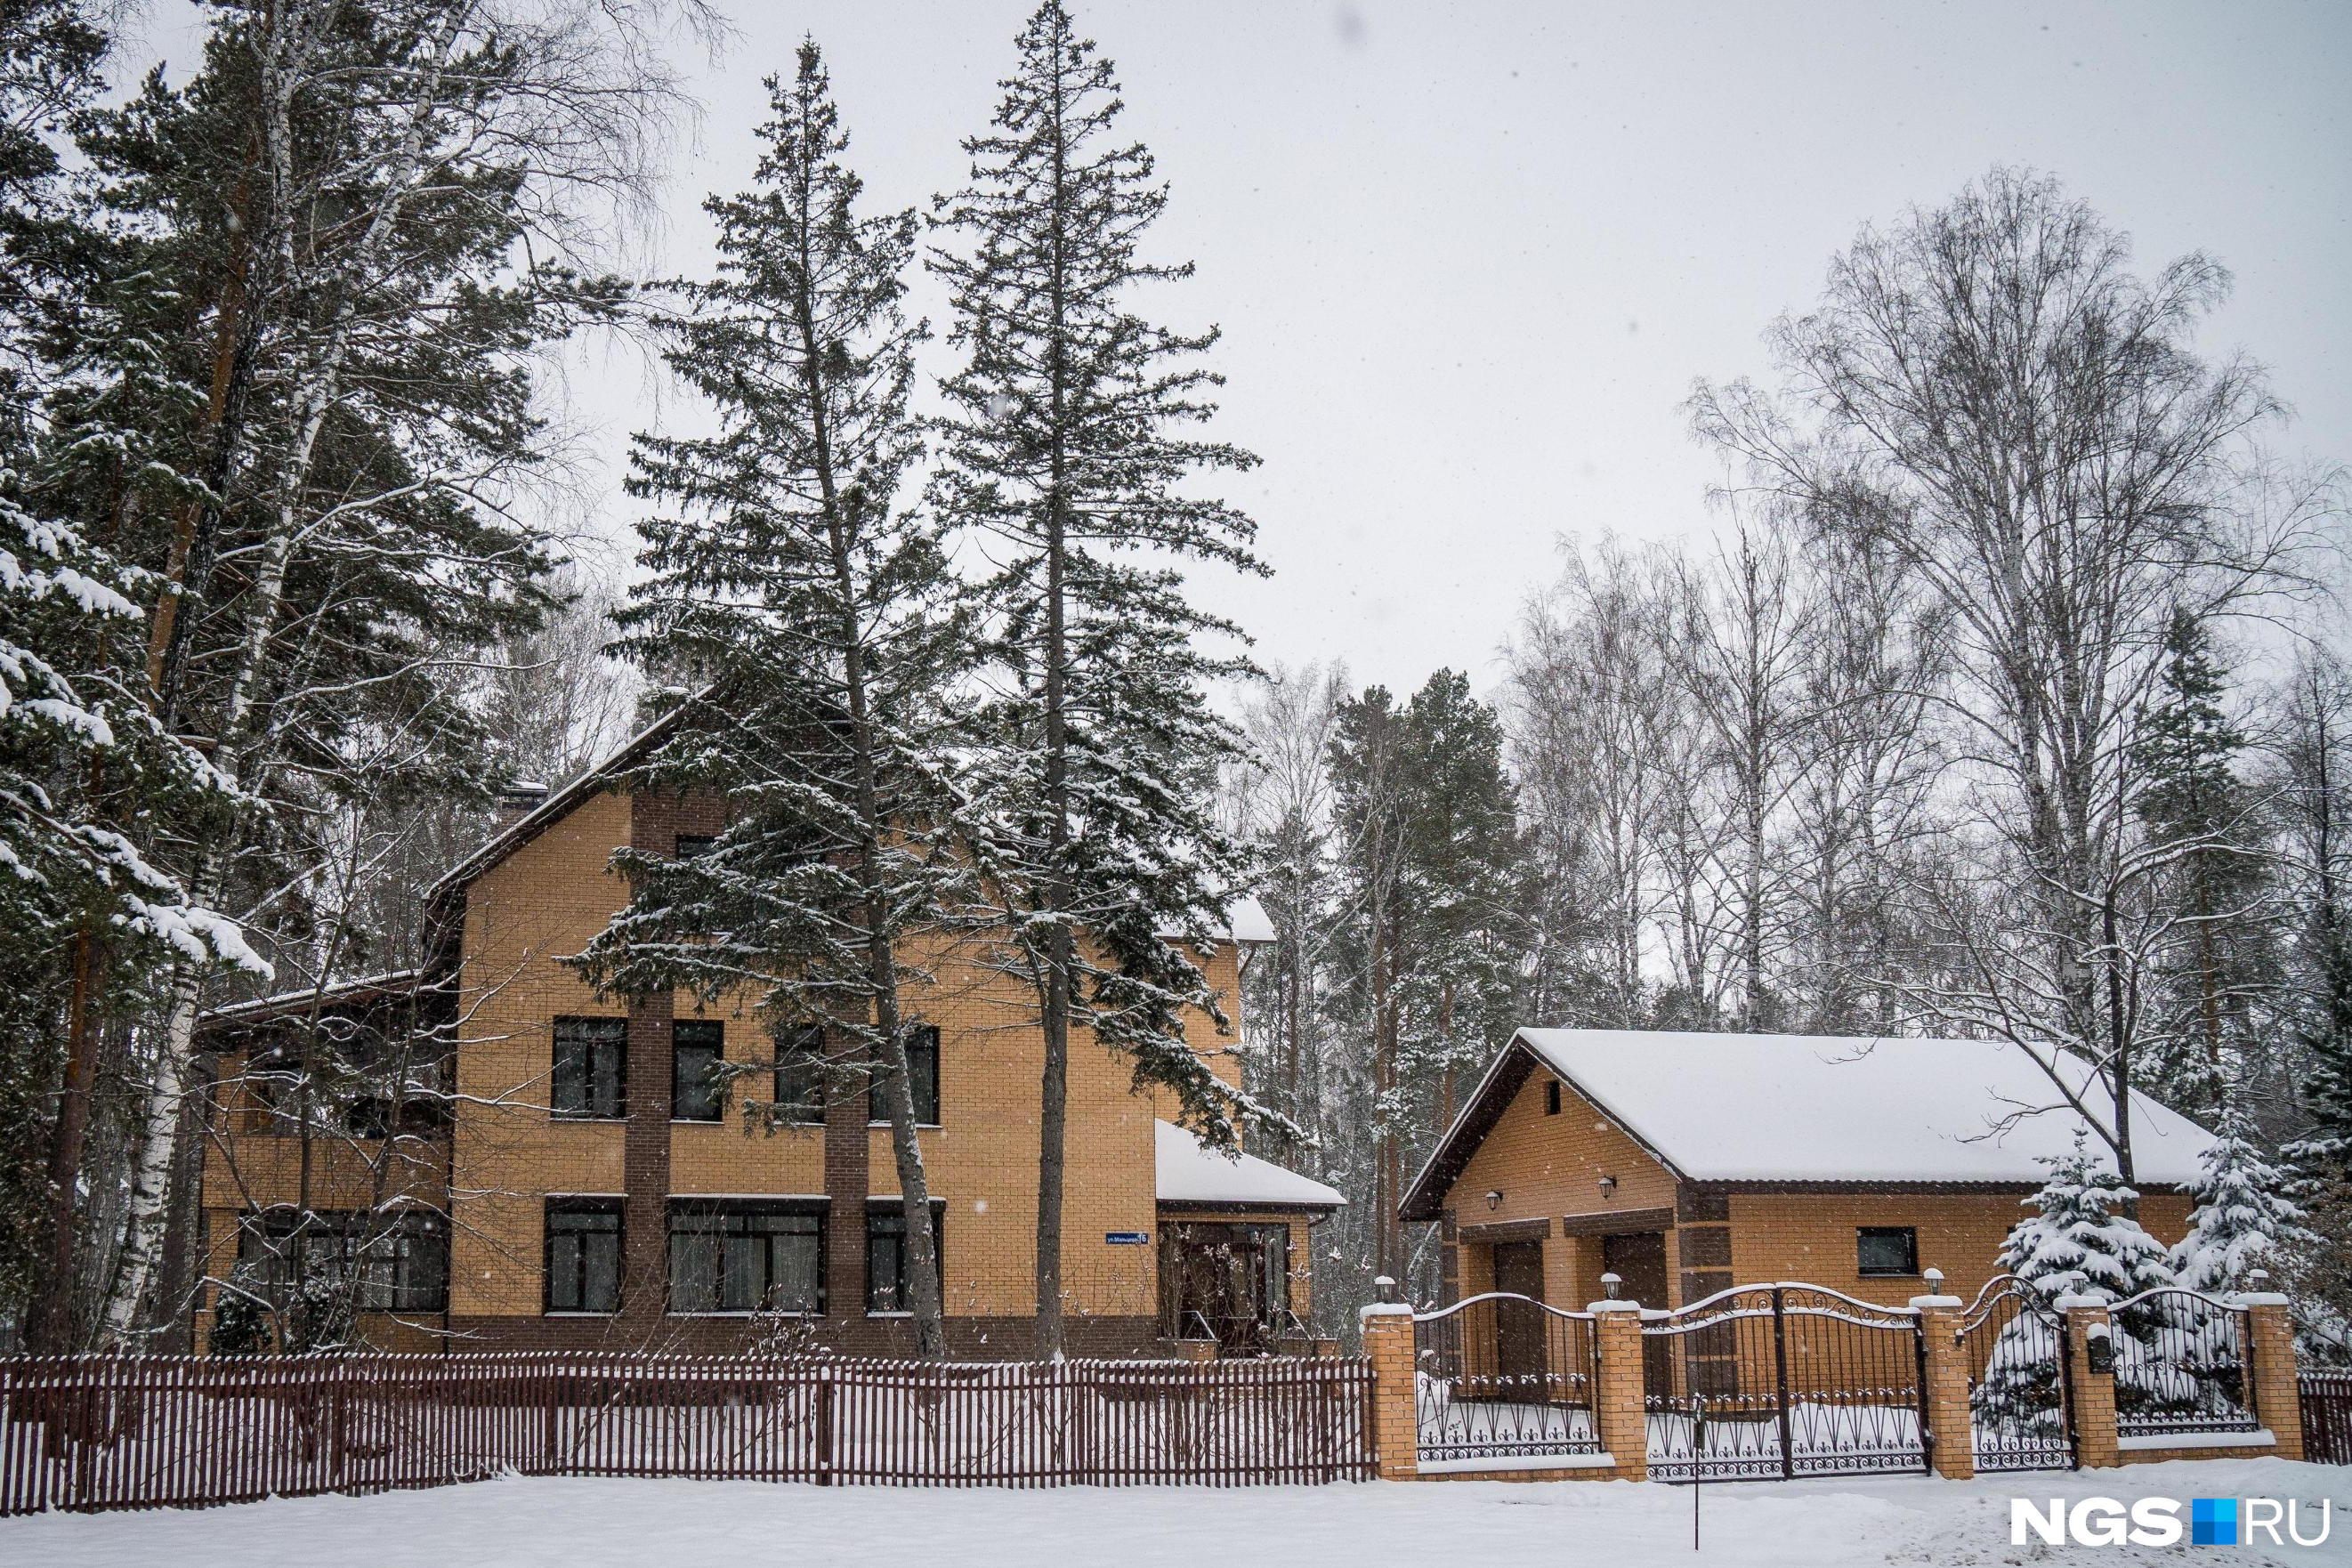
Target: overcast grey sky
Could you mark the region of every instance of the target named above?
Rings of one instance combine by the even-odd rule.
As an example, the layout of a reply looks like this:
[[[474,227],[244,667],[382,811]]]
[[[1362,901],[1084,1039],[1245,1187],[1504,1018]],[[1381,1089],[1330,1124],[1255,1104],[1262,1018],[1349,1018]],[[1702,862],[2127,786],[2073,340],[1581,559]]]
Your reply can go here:
[[[1359,677],[1411,688],[1443,663],[1493,684],[1496,650],[1528,591],[1554,574],[1559,536],[1660,537],[1703,528],[1714,461],[1688,440],[1679,406],[1693,377],[1761,374],[1763,327],[1814,297],[1829,258],[1864,224],[1941,200],[1997,162],[2053,171],[2132,236],[2148,263],[2202,247],[2233,268],[2239,287],[2211,340],[2263,360],[2297,415],[2287,449],[2352,458],[2352,4],[1579,5],[1076,0],[1080,26],[1120,68],[1130,133],[1150,145],[1174,196],[1155,239],[1159,257],[1196,260],[1197,279],[1160,291],[1148,309],[1173,325],[1223,327],[1224,436],[1261,453],[1264,468],[1224,487],[1258,519],[1268,582],[1202,582],[1202,599],[1244,624],[1265,660],[1346,659]],[[678,161],[658,265],[697,274],[709,265],[704,191],[740,188],[753,163],[764,73],[787,72],[803,31],[822,43],[874,204],[919,205],[962,177],[958,139],[984,125],[1030,0],[737,2],[738,37],[716,65],[691,60],[707,111],[698,145]],[[650,405],[632,362],[573,388],[616,452]],[[605,523],[625,531],[628,502],[614,496]]]

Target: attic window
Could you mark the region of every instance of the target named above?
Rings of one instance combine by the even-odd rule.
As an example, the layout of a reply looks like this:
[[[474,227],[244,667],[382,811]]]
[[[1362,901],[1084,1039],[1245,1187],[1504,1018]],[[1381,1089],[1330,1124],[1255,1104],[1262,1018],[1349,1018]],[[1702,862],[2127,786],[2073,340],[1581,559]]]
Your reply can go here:
[[[1858,1273],[1864,1277],[1907,1277],[1918,1275],[1916,1228],[1907,1227],[1861,1227],[1857,1229]]]
[[[1561,1112],[1561,1086],[1557,1079],[1548,1080],[1545,1089],[1545,1115],[1555,1116]]]

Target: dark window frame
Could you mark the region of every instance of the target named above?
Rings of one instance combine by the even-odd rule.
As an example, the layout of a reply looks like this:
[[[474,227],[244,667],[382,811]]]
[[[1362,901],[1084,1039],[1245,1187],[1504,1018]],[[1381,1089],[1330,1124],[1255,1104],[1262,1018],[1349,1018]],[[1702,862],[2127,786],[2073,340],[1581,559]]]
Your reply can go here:
[[[1560,1114],[1562,1106],[1562,1091],[1559,1080],[1554,1079],[1547,1081],[1545,1088],[1545,1116],[1554,1116]]]
[[[674,1020],[671,1026],[672,1064],[670,1121],[709,1124],[725,1121],[730,1095],[728,1083],[709,1080],[709,1068],[725,1060],[724,1023],[709,1019]],[[711,1053],[701,1069],[702,1082],[688,1082],[685,1066],[686,1054],[704,1050]],[[688,1113],[687,1104],[696,1105],[697,1113]],[[689,1093],[698,1098],[690,1101],[685,1098]]]
[[[941,1033],[937,1026],[920,1025],[908,1030],[908,1048],[917,1128],[936,1129],[943,1124],[940,1084]],[[877,1068],[870,1077],[866,1095],[868,1125],[887,1126],[890,1120],[876,1098],[885,1077]],[[925,1116],[927,1096],[929,1116]]]
[[[825,1033],[822,1026],[806,1026],[777,1034],[773,1101],[781,1124],[798,1126],[822,1126],[825,1121],[826,1100],[824,1069]],[[792,1081],[803,1068],[809,1076],[803,1084]]]
[[[550,1026],[552,1045],[550,1094],[551,1115],[559,1120],[614,1121],[626,1120],[628,1104],[628,1021],[625,1016],[565,1015],[553,1018]],[[614,1092],[609,1110],[599,1106],[596,1089],[599,1079],[595,1058],[599,1048],[610,1048],[614,1053],[611,1077]],[[566,1043],[585,1047],[583,1066],[566,1071]],[[580,1099],[578,1104],[566,1105],[567,1086],[576,1079]],[[593,1034],[585,1028],[594,1025]]]
[[[828,1225],[826,1201],[820,1199],[776,1200],[715,1200],[672,1196],[667,1211],[666,1313],[677,1317],[740,1317],[761,1313],[820,1318],[827,1315]],[[775,1238],[785,1236],[814,1238],[814,1263],[810,1279],[812,1305],[784,1308],[770,1304],[778,1286],[773,1268]],[[764,1236],[768,1245],[758,1253],[763,1279],[757,1306],[727,1306],[728,1241]],[[696,1235],[713,1236],[720,1242],[710,1253],[711,1278],[705,1281],[714,1306],[680,1306],[680,1239]],[[751,1223],[761,1220],[807,1221],[807,1226],[762,1231]],[[681,1219],[719,1223],[681,1229]],[[728,1221],[745,1221],[740,1233],[730,1228]]]
[[[1862,1278],[1916,1278],[1920,1275],[1916,1226],[1857,1226],[1856,1231],[1857,1275]],[[1905,1255],[1902,1267],[1873,1266],[1869,1251],[1870,1243],[1900,1237]]]
[[[625,1269],[626,1202],[619,1197],[550,1195],[545,1201],[542,1221],[542,1315],[610,1316],[618,1313]],[[612,1305],[604,1307],[585,1304],[590,1266],[584,1247],[575,1260],[573,1286],[580,1304],[558,1305],[555,1253],[559,1230],[554,1222],[559,1215],[609,1217],[613,1223],[609,1228],[582,1229],[570,1235],[611,1235],[613,1254]]]
[[[716,834],[680,834],[676,836],[672,858],[679,862],[696,858],[709,852],[719,836]]]
[[[437,1213],[416,1211],[371,1219],[362,1211],[313,1211],[311,1225],[302,1227],[296,1209],[284,1206],[246,1210],[240,1216],[236,1273],[274,1302],[289,1303],[302,1282],[302,1259],[316,1253],[333,1268],[338,1277],[352,1283],[355,1310],[399,1315],[429,1315],[446,1312],[449,1290],[449,1234],[446,1221]]]
[[[866,1279],[866,1315],[869,1317],[903,1317],[913,1310],[906,1291],[906,1256],[905,1202],[899,1198],[871,1198],[866,1202],[865,1216]],[[929,1201],[935,1270],[940,1285],[943,1310],[945,1301],[944,1200],[934,1196]],[[877,1266],[877,1243],[887,1241],[895,1256],[889,1289],[898,1305],[878,1305],[880,1270]]]

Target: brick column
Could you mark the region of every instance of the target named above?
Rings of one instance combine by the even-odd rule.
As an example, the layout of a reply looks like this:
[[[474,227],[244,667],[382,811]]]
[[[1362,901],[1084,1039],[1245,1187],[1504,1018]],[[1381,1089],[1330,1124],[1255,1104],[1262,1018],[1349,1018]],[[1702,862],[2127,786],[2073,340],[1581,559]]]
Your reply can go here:
[[[1919,1313],[1924,1364],[1923,1404],[1934,1471],[1946,1479],[1964,1480],[1974,1479],[1973,1432],[1969,1394],[1967,1360],[1959,1332],[1965,1304],[1958,1296],[1929,1294],[1912,1298],[1908,1304]],[[1931,1288],[1941,1280],[1932,1270],[1928,1277]]]
[[[1593,1314],[1597,1368],[1594,1405],[1595,1423],[1601,1447],[1612,1457],[1618,1479],[1646,1480],[1646,1393],[1640,1310],[1636,1302],[1612,1299],[1591,1303],[1587,1310]]]
[[[1374,1375],[1370,1434],[1380,1478],[1385,1480],[1418,1480],[1416,1388],[1414,1372],[1414,1333],[1411,1306],[1390,1300],[1360,1310],[1363,1350]],[[1393,1281],[1384,1277],[1375,1281],[1384,1299],[1393,1295]]]
[[[2301,1460],[2305,1458],[2293,1329],[2286,1295],[2259,1291],[2238,1294],[2234,1301],[2246,1310],[2249,1321],[2250,1379],[2256,1417],[2275,1439],[2275,1456],[2283,1459]]]
[[[2091,1369],[2091,1342],[2108,1338],[2113,1332],[2105,1302],[2097,1297],[2067,1296],[2055,1302],[2064,1314],[2071,1417],[2079,1463],[2084,1468],[2114,1467],[2121,1463],[2111,1359],[2108,1370],[2095,1373]]]

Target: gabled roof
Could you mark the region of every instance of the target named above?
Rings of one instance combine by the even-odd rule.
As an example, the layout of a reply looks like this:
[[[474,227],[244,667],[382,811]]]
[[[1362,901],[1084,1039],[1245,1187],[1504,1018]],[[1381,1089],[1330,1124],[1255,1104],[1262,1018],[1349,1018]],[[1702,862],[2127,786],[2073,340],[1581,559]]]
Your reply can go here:
[[[1230,1155],[1207,1149],[1193,1132],[1163,1121],[1155,1121],[1156,1194],[1159,1203],[1261,1208],[1281,1212],[1345,1207],[1345,1198],[1332,1187],[1248,1153]]]
[[[307,1016],[315,1009],[324,1014],[374,1002],[415,997],[423,986],[423,971],[406,969],[276,994],[205,1010],[200,1016],[200,1026],[208,1029],[257,1026],[289,1017]]]
[[[2069,1151],[2082,1120],[2063,1104],[2043,1069],[2008,1041],[1648,1031],[1521,1029],[1491,1067],[1409,1190],[1400,1210],[1406,1219],[1435,1219],[1447,1189],[1530,1073],[1540,1068],[1559,1077],[1685,1182],[1771,1187],[1822,1185],[2038,1187],[2047,1173],[2042,1159]],[[2186,1186],[2212,1138],[2192,1122],[2135,1090],[2131,1105],[2136,1180],[2147,1189]],[[2090,1082],[2091,1068],[2069,1058],[2063,1069],[2075,1088]],[[2105,1096],[2095,1088],[2083,1097],[2095,1107]]]

